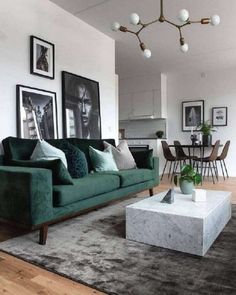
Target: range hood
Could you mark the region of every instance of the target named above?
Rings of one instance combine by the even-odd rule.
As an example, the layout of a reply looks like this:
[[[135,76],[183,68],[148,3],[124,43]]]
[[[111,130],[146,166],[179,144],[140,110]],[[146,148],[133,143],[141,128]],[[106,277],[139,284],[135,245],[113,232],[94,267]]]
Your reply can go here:
[[[136,120],[149,119],[153,119],[156,117],[153,115],[142,115],[138,116],[133,116],[130,118],[128,119],[131,120]]]

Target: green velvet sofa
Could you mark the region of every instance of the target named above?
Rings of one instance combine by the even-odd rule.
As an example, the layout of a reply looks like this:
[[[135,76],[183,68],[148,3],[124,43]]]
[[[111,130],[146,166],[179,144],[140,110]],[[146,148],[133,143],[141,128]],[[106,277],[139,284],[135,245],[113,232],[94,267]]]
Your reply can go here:
[[[141,152],[136,152],[134,156],[138,165],[138,169],[126,170],[113,172],[90,173],[86,176],[78,179],[73,179],[73,185],[52,185],[52,174],[51,170],[38,168],[20,167],[10,166],[11,160],[29,160],[36,144],[38,140],[32,140],[9,137],[2,141],[5,155],[0,157],[0,217],[2,221],[6,221],[31,230],[40,229],[39,244],[45,244],[49,225],[75,216],[113,201],[141,191],[149,189],[150,196],[153,194],[153,187],[159,184],[159,167],[158,158],[153,157],[146,160]],[[68,139],[48,140],[49,143],[55,146],[60,141],[65,140],[76,146],[85,153],[90,172],[92,168],[89,153],[89,146],[103,151],[103,140],[92,140],[73,138]],[[107,142],[115,145],[114,139],[106,139]]]

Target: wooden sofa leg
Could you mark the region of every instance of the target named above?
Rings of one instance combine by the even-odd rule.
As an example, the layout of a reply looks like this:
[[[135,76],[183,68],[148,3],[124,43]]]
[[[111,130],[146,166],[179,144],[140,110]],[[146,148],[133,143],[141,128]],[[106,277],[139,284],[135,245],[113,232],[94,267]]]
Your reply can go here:
[[[46,244],[48,229],[48,225],[43,226],[41,229],[40,227],[39,239],[39,243],[40,245],[44,245]]]
[[[150,190],[149,188],[149,193],[150,197],[154,195],[153,188],[151,188]]]

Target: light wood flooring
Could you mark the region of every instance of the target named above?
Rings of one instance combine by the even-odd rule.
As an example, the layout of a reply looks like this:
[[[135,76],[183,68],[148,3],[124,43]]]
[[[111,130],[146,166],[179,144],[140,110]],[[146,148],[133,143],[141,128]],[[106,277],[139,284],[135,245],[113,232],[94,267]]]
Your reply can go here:
[[[7,254],[0,252],[0,294],[11,295],[35,295],[33,294],[42,295],[99,295],[104,294],[88,287],[42,269],[31,264],[25,262]],[[230,178],[225,181],[221,180],[215,186],[210,180],[204,182],[203,187],[204,188],[215,190],[226,190],[232,192],[232,203],[236,204],[236,178]],[[0,241],[6,240],[21,234],[23,233],[17,230],[0,224]],[[171,186],[169,181],[166,177],[159,186],[154,189],[155,193],[168,189]],[[147,195],[149,192],[144,192],[139,195]]]

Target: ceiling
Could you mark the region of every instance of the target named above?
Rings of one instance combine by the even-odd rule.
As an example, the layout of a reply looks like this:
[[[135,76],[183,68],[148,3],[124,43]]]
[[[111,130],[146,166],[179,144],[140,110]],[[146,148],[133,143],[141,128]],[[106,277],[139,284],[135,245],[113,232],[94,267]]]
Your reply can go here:
[[[130,13],[135,12],[139,14],[142,21],[147,22],[159,17],[160,12],[159,5],[159,0],[60,0],[50,0],[96,28],[116,40],[116,72],[122,78],[137,75],[150,75],[162,72],[204,72],[213,70],[217,71],[221,69],[236,67],[236,40],[235,36],[236,28],[236,0],[230,0],[225,1],[219,0],[164,0],[165,17],[176,22],[176,15],[180,9],[185,8],[190,11],[190,18],[193,20],[198,20],[204,17],[208,17],[214,14],[219,14],[221,18],[221,24],[217,28],[210,25],[192,25],[184,28],[183,33],[186,41],[189,45],[189,53],[183,54],[179,49],[179,37],[177,29],[167,24],[156,23],[142,32],[142,38],[147,47],[151,49],[152,53],[152,57],[148,59],[143,58],[138,42],[137,38],[127,33],[117,32],[111,31],[110,26],[113,21],[117,21],[123,25],[128,26],[133,29],[129,24],[128,19]]]

